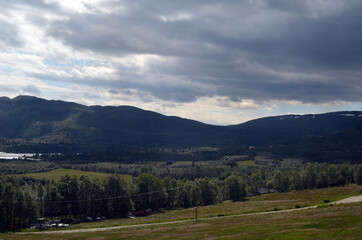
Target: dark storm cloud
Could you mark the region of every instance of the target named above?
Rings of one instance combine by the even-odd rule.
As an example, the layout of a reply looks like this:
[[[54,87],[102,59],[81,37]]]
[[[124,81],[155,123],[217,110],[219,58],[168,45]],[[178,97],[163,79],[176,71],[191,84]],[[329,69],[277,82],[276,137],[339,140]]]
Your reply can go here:
[[[68,12],[58,4],[47,4],[38,0],[36,8],[45,8],[67,18],[46,23],[46,34],[59,40],[78,51],[91,51],[106,57],[120,57],[132,54],[152,54],[165,57],[166,61],[151,63],[146,73],[132,72],[124,66],[117,67],[119,81],[107,81],[100,78],[88,78],[88,84],[103,86],[115,93],[130,88],[149,93],[157,98],[182,102],[195,101],[198,97],[218,95],[226,96],[232,99],[253,99],[258,101],[279,100],[293,100],[316,103],[334,101],[362,101],[361,83],[362,67],[362,1],[292,1],[282,0],[260,1],[126,1],[104,1],[99,7],[110,9],[110,12],[95,8],[85,13]],[[41,22],[41,18],[33,21]]]

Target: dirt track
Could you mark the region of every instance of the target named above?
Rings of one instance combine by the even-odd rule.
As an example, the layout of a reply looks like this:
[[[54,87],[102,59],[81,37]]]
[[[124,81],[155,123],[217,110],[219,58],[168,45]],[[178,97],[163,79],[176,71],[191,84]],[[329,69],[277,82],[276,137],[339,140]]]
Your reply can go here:
[[[362,202],[362,195],[358,196],[350,197],[348,198],[344,199],[334,202],[337,204],[347,203]]]
[[[37,234],[67,234],[72,233],[89,232],[106,231],[118,229],[130,228],[134,228],[148,226],[171,224],[189,222],[196,221],[193,219],[186,219],[188,220],[168,221],[169,222],[154,223],[140,224],[120,226],[111,227],[97,228],[84,229],[72,230],[50,231],[35,232],[17,233],[22,235]],[[240,214],[227,216],[200,218],[197,220],[206,220],[217,219],[237,217],[244,216],[256,215],[269,214],[273,214],[285,212],[300,211],[308,209],[316,208],[320,205],[311,206],[302,208],[291,209],[275,211],[261,212],[244,214]],[[358,196],[351,197],[334,202],[329,203],[331,204],[344,204],[349,203],[362,202],[362,195]]]

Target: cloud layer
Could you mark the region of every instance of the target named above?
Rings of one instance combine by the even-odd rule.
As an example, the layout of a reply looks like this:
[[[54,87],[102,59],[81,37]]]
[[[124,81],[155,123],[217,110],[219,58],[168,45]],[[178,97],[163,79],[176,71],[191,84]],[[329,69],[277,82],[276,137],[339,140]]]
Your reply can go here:
[[[362,34],[361,1],[319,0],[289,1],[285,0],[246,1],[174,1],[158,0],[150,1],[114,0],[14,1],[0,1],[0,75],[1,95],[29,94],[51,98],[58,98],[90,104],[134,104],[171,114],[177,110],[185,112],[184,116],[195,117],[191,113],[187,114],[186,107],[214,106],[219,115],[213,121],[222,122],[219,118],[230,110],[234,119],[227,119],[223,122],[238,122],[239,117],[235,110],[268,109],[277,102],[319,105],[341,103],[362,103]]]

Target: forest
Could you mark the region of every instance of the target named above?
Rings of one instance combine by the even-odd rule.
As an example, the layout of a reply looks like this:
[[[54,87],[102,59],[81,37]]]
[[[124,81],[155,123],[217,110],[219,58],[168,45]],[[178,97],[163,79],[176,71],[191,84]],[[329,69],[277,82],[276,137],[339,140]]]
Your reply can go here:
[[[145,213],[147,209],[153,212],[168,209],[184,208],[217,204],[225,200],[240,201],[246,201],[247,197],[261,194],[267,192],[285,192],[298,190],[342,186],[350,184],[362,185],[362,166],[357,164],[304,163],[294,159],[285,159],[273,160],[257,157],[252,161],[240,157],[227,157],[216,161],[192,162],[120,164],[114,163],[63,164],[46,162],[23,162],[1,161],[0,165],[3,172],[0,178],[0,221],[1,231],[5,232],[15,228],[19,230],[27,227],[39,217],[45,217],[49,219],[61,219],[68,222],[74,219],[83,219],[90,217],[120,218],[141,215]],[[71,168],[92,171],[113,173],[104,179],[92,178],[85,176],[64,176],[57,182],[46,179],[39,180],[31,178],[5,174],[7,170],[22,172],[37,172],[61,167]],[[133,176],[132,181],[127,181],[118,175],[127,173]]]

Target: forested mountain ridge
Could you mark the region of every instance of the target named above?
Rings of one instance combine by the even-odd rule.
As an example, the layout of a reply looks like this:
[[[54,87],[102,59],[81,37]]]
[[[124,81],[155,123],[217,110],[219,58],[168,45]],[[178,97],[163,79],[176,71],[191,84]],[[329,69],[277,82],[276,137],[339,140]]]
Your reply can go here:
[[[325,113],[326,114],[289,115],[261,118],[237,125],[227,126],[216,126],[177,117],[167,116],[154,112],[144,110],[129,106],[107,107],[97,106],[86,106],[74,103],[59,101],[51,101],[29,96],[20,96],[13,99],[4,97],[0,98],[0,150],[7,151],[16,151],[25,150],[33,152],[51,151],[56,152],[61,152],[65,150],[77,152],[85,148],[115,148],[121,146],[131,146],[140,148],[159,147],[196,147],[207,146],[220,147],[257,146],[267,148],[271,151],[277,151],[287,145],[290,152],[290,146],[296,146],[292,151],[297,152],[323,151],[327,152],[331,150],[336,151],[360,153],[362,148],[362,111]]]
[[[264,137],[264,142],[271,142],[290,143],[295,142],[301,139],[310,138],[323,138],[329,136],[331,137],[336,134],[340,134],[361,133],[362,129],[362,111],[345,111],[343,112],[335,112],[320,114],[292,115],[286,115],[271,117],[267,117],[249,121],[242,124],[231,126],[235,131],[242,131],[247,132],[251,135],[260,135]],[[262,144],[261,142],[255,144]]]
[[[223,127],[208,125],[196,121],[175,117],[171,117],[129,106],[110,107],[93,106],[89,107],[73,103],[58,101],[48,101],[43,99],[27,96],[20,96],[13,99],[5,98],[0,98],[0,137],[4,140],[15,140],[20,143],[39,144],[57,144],[61,143],[80,144],[95,144],[105,146],[115,145],[156,146],[182,146],[217,145],[218,134],[223,134]],[[216,137],[214,139],[210,138],[210,134]]]

